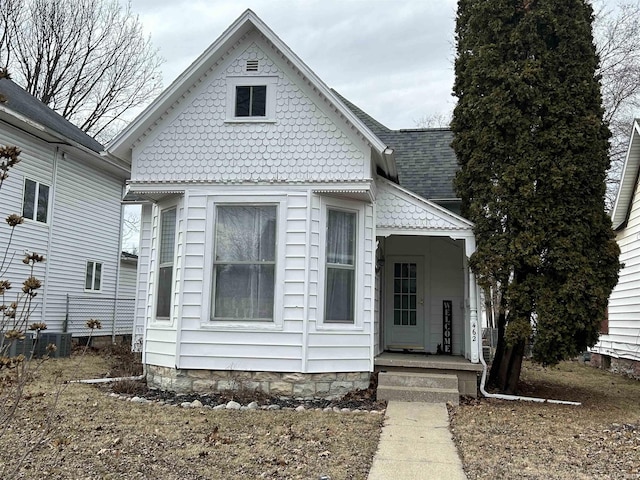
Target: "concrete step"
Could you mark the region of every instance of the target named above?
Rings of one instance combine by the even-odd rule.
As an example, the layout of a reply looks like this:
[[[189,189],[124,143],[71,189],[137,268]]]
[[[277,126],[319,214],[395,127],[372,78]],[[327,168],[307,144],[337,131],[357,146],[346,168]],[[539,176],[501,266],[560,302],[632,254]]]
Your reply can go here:
[[[459,405],[459,393],[458,389],[449,389],[421,387],[397,386],[382,386],[378,385],[377,392],[377,400],[392,400],[408,402],[437,403],[445,403],[449,402],[455,405]]]
[[[386,386],[409,387],[437,388],[446,389],[453,389],[458,390],[458,379],[456,375],[397,371],[381,371],[378,376],[378,385]]]
[[[381,400],[393,400],[413,402],[438,403],[450,402],[457,405],[459,401],[458,379],[456,375],[398,371],[381,371],[378,376],[377,398]]]

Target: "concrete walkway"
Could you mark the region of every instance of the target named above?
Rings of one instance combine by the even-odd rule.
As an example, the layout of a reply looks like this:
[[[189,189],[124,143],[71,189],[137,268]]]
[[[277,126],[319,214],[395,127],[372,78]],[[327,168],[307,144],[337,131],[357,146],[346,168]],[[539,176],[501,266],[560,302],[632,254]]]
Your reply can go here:
[[[450,433],[448,415],[445,403],[435,404],[412,402],[389,401],[377,453],[374,458],[368,480],[417,480],[421,479],[438,480],[466,480],[460,459]]]

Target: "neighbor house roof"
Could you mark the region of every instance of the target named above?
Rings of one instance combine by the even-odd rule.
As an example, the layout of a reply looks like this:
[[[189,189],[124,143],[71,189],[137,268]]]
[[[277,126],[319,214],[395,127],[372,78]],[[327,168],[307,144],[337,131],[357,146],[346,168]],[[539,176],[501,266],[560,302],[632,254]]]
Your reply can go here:
[[[0,108],[6,108],[28,120],[36,123],[55,133],[80,145],[94,152],[99,153],[105,149],[100,143],[63,117],[39,100],[34,97],[12,81],[3,77],[0,81],[0,93],[6,98],[6,102],[0,104]]]
[[[617,230],[624,227],[629,217],[634,195],[640,174],[640,119],[635,119],[631,133],[629,147],[626,155],[619,187],[611,217],[613,229]]]
[[[361,109],[334,91],[343,103],[377,136],[393,150],[397,168],[399,184],[426,199],[449,200],[457,198],[453,186],[453,182],[458,166],[455,154],[451,146],[453,134],[449,129],[439,128],[391,130],[373,118]]]

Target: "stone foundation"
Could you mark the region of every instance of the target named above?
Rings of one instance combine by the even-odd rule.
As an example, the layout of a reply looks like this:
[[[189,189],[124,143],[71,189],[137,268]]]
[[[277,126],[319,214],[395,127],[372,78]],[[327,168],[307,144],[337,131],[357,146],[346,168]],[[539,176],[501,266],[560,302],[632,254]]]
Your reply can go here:
[[[296,373],[240,371],[220,370],[188,370],[146,365],[147,383],[149,387],[181,393],[206,393],[245,389],[250,390],[257,390],[270,395],[309,399],[314,398],[334,398],[342,396],[351,391],[368,388],[371,374],[367,372],[323,373],[312,374]]]
[[[640,380],[640,361],[636,361],[628,359],[619,358],[593,353],[592,352],[590,360],[590,365],[599,368],[611,371],[613,373],[624,375],[635,379]]]

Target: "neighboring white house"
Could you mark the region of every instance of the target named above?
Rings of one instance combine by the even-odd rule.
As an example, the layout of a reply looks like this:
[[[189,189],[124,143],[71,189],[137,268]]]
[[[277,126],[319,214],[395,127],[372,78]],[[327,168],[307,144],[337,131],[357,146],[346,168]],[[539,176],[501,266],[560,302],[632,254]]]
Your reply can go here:
[[[78,299],[115,299],[120,260],[121,204],[125,181],[129,176],[129,164],[100,154],[103,146],[8,79],[0,79],[0,92],[7,100],[0,104],[0,145],[16,145],[21,150],[20,161],[10,172],[0,191],[0,215],[1,219],[0,251],[5,252],[10,230],[4,219],[11,213],[22,214],[25,219],[24,224],[17,226],[8,253],[13,260],[3,276],[12,282],[14,288],[8,291],[4,301],[10,300],[28,275],[28,270],[22,262],[25,252],[38,252],[47,260],[36,267],[35,275],[45,283],[36,298],[31,322],[46,321],[49,331],[61,332],[66,328],[74,334],[87,333],[85,328],[74,330],[67,317],[68,297]],[[79,319],[77,325],[83,326],[88,317]]]
[[[620,271],[619,280],[609,299],[608,320],[604,325],[598,344],[590,350],[597,355],[591,360],[615,371],[630,374],[640,379],[640,184],[639,180],[640,170],[640,121],[635,119],[629,148],[625,161],[620,186],[612,214],[612,223],[621,252],[620,261],[624,266]]]
[[[384,351],[446,352],[478,364],[479,336],[477,287],[466,261],[476,247],[471,223],[458,215],[452,183],[456,162],[450,147],[451,133],[445,130],[389,130],[331,90],[249,9],[107,147],[109,154],[133,166],[127,199],[143,199],[135,333],[142,346],[149,384],[176,390],[226,388],[236,374],[255,386],[272,392],[305,395],[338,394],[350,388],[367,386],[376,358]]]

